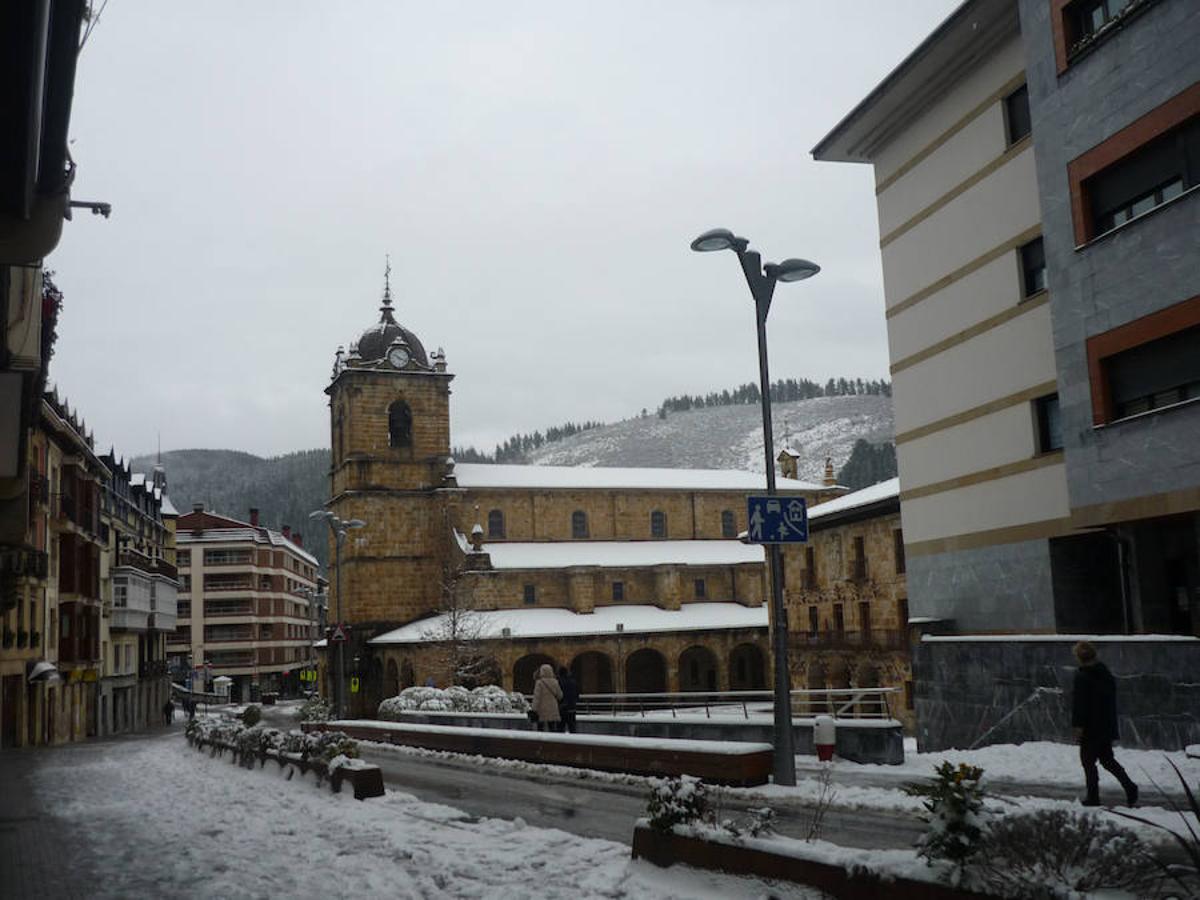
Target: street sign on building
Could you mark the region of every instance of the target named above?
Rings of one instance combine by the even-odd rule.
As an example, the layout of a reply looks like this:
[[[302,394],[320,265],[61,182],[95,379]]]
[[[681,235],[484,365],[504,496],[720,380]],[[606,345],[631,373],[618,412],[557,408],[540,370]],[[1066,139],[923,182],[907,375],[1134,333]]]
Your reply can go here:
[[[808,540],[807,502],[802,498],[773,496],[749,496],[748,501],[748,542],[758,544],[804,543]]]

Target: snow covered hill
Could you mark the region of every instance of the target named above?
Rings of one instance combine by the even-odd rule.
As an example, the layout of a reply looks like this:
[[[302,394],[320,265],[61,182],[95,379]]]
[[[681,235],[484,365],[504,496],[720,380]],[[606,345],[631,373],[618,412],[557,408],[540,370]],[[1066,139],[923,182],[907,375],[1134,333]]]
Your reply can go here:
[[[731,468],[764,472],[760,405],[755,404],[703,408],[668,414],[665,420],[652,414],[589,430],[546,445],[529,454],[529,463],[540,465],[612,466],[696,468]],[[892,441],[894,432],[891,397],[870,395],[824,397],[772,405],[776,451],[788,444],[801,452],[799,475],[804,480],[821,480],[826,455],[832,457],[835,470],[844,465],[856,440],[861,438],[873,443]]]

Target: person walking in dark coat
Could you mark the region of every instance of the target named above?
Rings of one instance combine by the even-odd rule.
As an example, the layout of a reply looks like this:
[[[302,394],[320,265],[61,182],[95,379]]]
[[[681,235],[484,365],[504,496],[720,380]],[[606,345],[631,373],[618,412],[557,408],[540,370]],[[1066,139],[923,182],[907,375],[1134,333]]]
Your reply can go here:
[[[174,715],[174,704],[169,698],[165,703],[163,708],[164,724],[169,725],[173,723]]]
[[[1073,649],[1079,666],[1074,679],[1072,724],[1075,737],[1080,747],[1080,757],[1085,776],[1086,794],[1083,806],[1100,806],[1097,762],[1110,772],[1124,788],[1129,807],[1136,804],[1139,792],[1138,787],[1114,758],[1112,744],[1119,736],[1118,731],[1115,678],[1107,667],[1098,660],[1096,649],[1090,642],[1080,641]]]
[[[577,733],[576,717],[579,694],[579,688],[570,671],[565,667],[560,667],[558,671],[558,682],[563,694],[560,703],[560,714],[562,725],[562,731],[569,733]]]

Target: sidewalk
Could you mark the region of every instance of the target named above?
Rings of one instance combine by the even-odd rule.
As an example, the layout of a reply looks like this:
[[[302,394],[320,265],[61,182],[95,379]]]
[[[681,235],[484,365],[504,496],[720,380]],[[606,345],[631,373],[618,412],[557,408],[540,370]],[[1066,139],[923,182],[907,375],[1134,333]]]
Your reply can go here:
[[[115,750],[122,743],[168,733],[183,726],[178,720],[174,727],[156,726],[144,732],[49,747],[6,750],[0,755],[0,894],[7,900],[85,900],[96,893],[95,865],[86,849],[90,844],[69,822],[55,815],[55,811],[38,798],[32,785],[32,777],[39,767],[51,761],[58,764],[73,754],[92,754],[99,745],[112,744]]]

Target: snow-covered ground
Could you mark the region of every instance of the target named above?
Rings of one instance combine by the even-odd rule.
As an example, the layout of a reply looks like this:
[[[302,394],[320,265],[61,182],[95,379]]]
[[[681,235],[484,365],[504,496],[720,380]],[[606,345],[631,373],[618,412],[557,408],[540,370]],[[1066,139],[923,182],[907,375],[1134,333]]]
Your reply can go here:
[[[92,897],[363,897],[640,898],[821,897],[818,891],[673,867],[664,871],[642,862],[631,862],[628,845],[526,826],[521,820],[475,819],[458,810],[393,791],[364,803],[307,782],[287,782],[274,764],[250,771],[190,749],[178,733],[118,743],[99,743],[45,754],[32,780],[40,804],[71,823],[80,841],[70,852],[84,856],[96,872]]]

